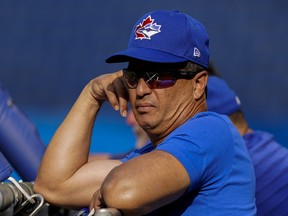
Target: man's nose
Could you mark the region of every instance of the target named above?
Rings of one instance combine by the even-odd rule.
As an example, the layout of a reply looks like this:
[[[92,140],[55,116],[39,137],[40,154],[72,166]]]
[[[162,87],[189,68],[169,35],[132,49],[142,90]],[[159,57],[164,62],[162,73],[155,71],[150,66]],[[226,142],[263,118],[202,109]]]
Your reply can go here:
[[[139,78],[137,87],[136,88],[136,92],[138,96],[144,96],[145,94],[149,94],[151,91],[150,87],[148,85],[144,79],[143,78]]]

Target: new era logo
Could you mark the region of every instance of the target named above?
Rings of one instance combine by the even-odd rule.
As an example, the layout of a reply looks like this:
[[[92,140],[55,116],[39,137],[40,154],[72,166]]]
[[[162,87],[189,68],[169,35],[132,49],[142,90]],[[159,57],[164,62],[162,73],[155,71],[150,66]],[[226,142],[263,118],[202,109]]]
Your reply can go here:
[[[194,47],[194,51],[193,56],[198,57],[202,56],[201,55],[201,54],[198,48],[196,47]]]
[[[142,23],[139,23],[136,27],[135,31],[134,31],[136,36],[135,39],[140,39],[140,40],[144,39],[148,39],[150,40],[152,36],[159,33],[160,31],[161,25],[157,25],[156,21],[154,24],[154,19],[152,19],[150,15],[147,18],[142,21]]]

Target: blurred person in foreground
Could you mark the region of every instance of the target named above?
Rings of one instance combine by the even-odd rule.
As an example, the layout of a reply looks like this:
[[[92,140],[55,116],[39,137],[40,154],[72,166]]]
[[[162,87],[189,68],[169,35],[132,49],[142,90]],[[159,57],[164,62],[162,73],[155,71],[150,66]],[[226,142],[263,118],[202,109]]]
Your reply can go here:
[[[257,216],[273,216],[275,215],[280,216],[288,216],[288,210],[288,149],[278,143],[275,139],[273,135],[267,132],[250,128],[242,110],[239,97],[235,93],[222,78],[215,76],[209,76],[208,83],[207,103],[209,111],[213,111],[222,114],[228,115],[229,117],[243,137],[252,160],[254,167],[256,178],[256,196]]]
[[[19,174],[19,178],[24,181],[34,181],[36,177],[39,166],[43,155],[46,149],[46,146],[42,140],[35,126],[25,114],[19,108],[14,102],[10,93],[4,84],[0,82],[0,150],[7,160],[13,167],[17,173],[11,173],[16,175]]]
[[[131,126],[131,128],[135,137],[135,142],[133,147],[130,151],[118,154],[105,153],[101,153],[91,152],[89,158],[90,162],[91,160],[110,159],[121,159],[131,152],[135,150],[135,149],[139,149],[141,148],[149,142],[149,138],[146,132],[140,126],[136,120],[132,110],[130,109],[128,112],[126,119],[126,121],[127,125]]]
[[[177,11],[160,11],[149,12],[138,20],[132,31],[127,49],[113,55],[106,59],[107,63],[128,62],[128,68],[117,72],[96,77],[86,85],[67,116],[54,135],[44,155],[33,189],[44,196],[47,202],[62,206],[79,207],[86,207],[90,205],[90,210],[109,207],[119,209],[123,215],[202,215],[231,215],[235,216],[256,215],[255,198],[255,179],[253,167],[243,139],[227,116],[207,111],[206,100],[207,69],[209,60],[209,41],[206,29],[201,23],[188,15]],[[129,101],[138,124],[147,132],[151,142],[136,150],[121,160],[98,160],[88,161],[92,129],[98,113],[104,101],[109,101],[113,108],[120,111],[121,116],[126,116]]]
[[[149,138],[146,132],[141,128],[136,119],[132,110],[129,110],[127,116],[126,120],[127,124],[131,126],[132,128],[132,130],[135,136],[136,141],[134,146],[136,149],[140,149],[141,148],[148,143],[149,139]]]

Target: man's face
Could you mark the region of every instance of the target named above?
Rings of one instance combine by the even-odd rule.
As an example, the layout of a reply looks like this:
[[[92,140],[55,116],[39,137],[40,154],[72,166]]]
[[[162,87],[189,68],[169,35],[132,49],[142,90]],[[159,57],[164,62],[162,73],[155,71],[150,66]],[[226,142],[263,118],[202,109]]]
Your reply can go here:
[[[128,88],[129,95],[130,99],[131,107],[140,126],[149,134],[155,136],[159,136],[160,139],[168,134],[186,121],[190,113],[195,102],[193,96],[194,79],[176,79],[173,84],[169,82],[169,75],[165,76],[165,71],[174,70],[176,74],[182,65],[167,65],[156,63],[151,63],[140,61],[130,62],[129,69],[136,72],[138,75],[138,79],[137,86],[133,88]],[[157,76],[153,77],[153,71],[161,71],[162,75],[158,79],[166,79],[165,83],[169,85],[153,83],[157,80]],[[147,78],[145,72],[151,72]],[[151,79],[148,77],[151,76]],[[139,74],[143,73],[143,75]]]

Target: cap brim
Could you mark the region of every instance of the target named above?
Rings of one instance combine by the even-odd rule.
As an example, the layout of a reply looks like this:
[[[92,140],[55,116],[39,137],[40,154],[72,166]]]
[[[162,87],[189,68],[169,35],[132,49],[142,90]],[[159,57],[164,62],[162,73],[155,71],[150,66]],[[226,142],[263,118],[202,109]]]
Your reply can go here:
[[[106,61],[108,63],[114,63],[127,62],[132,59],[137,59],[145,61],[161,63],[178,63],[187,61],[187,59],[183,57],[178,56],[162,51],[149,48],[133,47],[117,53],[107,58]]]

